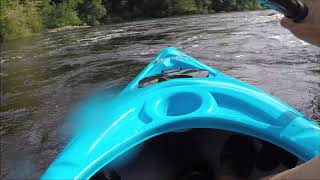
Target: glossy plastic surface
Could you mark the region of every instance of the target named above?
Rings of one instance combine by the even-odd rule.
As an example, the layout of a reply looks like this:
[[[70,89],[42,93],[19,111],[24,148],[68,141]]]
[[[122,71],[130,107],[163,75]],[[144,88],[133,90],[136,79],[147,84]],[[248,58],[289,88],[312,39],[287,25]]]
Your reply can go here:
[[[165,48],[150,63],[119,95],[110,102],[106,102],[105,105],[90,103],[83,109],[83,114],[79,115],[78,119],[89,119],[93,123],[87,125],[69,144],[50,166],[41,179],[88,179],[100,169],[135,146],[155,136],[168,132],[194,128],[208,128],[228,130],[241,133],[260,138],[282,147],[305,161],[310,159],[320,154],[320,127],[315,123],[307,119],[300,113],[271,96],[253,87],[228,76],[173,48]],[[173,79],[138,89],[138,82],[142,79],[159,73],[163,70],[171,69],[178,68],[205,69],[209,71],[209,78],[187,78]]]

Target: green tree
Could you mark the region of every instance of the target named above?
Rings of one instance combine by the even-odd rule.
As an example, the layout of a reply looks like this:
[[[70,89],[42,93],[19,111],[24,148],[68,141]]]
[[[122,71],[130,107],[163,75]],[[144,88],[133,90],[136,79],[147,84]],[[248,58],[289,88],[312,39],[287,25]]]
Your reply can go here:
[[[41,19],[37,11],[35,4],[28,1],[21,2],[16,0],[0,0],[1,5],[0,8],[1,15],[0,18],[0,41],[1,41],[29,36],[31,34],[40,32],[42,28],[42,24]]]
[[[141,6],[143,10],[143,16],[154,17],[164,17],[170,15],[168,11],[168,9],[170,5],[170,0],[144,0],[142,5]]]
[[[208,0],[195,0],[196,5],[197,9],[197,12],[203,14],[209,13],[207,12],[209,11],[212,1]]]
[[[45,26],[48,28],[54,28],[66,26],[71,25],[80,25],[84,23],[81,20],[78,16],[78,14],[76,10],[77,6],[82,2],[79,0],[68,0],[60,3],[56,3],[50,4],[50,3],[46,1],[43,6],[42,12],[44,20]]]
[[[194,0],[173,0],[173,10],[174,14],[191,14],[197,12],[197,9],[196,4]]]
[[[84,0],[83,3],[80,3],[77,9],[80,19],[86,23],[92,26],[99,25],[100,23],[101,18],[105,16],[106,14],[106,10],[104,6],[102,4],[101,0]]]

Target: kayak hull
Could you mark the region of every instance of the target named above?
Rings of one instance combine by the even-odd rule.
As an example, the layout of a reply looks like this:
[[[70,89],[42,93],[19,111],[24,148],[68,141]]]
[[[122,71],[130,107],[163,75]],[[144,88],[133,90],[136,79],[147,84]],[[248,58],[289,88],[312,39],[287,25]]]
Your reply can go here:
[[[104,102],[90,102],[82,108],[81,112],[74,117],[80,121],[87,122],[85,126],[66,147],[51,165],[41,179],[88,179],[100,169],[129,150],[151,138],[168,132],[181,131],[186,129],[205,128],[220,129],[240,133],[261,139],[281,147],[305,161],[309,160],[320,154],[320,127],[297,111],[273,97],[258,89],[224,74],[204,64],[174,48],[166,48],[160,52],[138,76],[117,96],[110,101]],[[174,70],[183,69],[205,70],[209,73],[206,77],[194,78],[177,78],[160,81],[140,88],[139,84],[147,77],[157,76],[167,70]]]

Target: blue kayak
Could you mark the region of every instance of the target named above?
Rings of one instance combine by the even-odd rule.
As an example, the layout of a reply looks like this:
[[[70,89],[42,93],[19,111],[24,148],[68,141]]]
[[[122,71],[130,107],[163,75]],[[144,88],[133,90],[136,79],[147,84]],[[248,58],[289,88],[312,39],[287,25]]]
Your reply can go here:
[[[174,48],[164,48],[134,80],[113,99],[102,104],[88,103],[77,118],[89,121],[86,125],[71,141],[49,167],[41,179],[89,179],[99,170],[138,145],[152,138],[166,133],[184,131],[189,129],[206,128],[223,130],[248,135],[271,143],[282,148],[296,156],[304,162],[320,155],[320,127],[299,112],[262,91],[222,73],[215,69],[206,65]]]

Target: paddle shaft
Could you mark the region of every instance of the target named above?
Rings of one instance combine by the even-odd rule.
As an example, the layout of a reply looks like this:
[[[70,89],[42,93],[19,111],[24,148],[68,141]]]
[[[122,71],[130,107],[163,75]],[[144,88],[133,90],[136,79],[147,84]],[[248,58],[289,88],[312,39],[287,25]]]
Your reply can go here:
[[[304,20],[307,17],[308,13],[308,8],[305,3],[302,2],[298,0],[258,0],[260,3],[270,8],[278,11],[283,14],[288,18],[293,20],[297,22]]]

